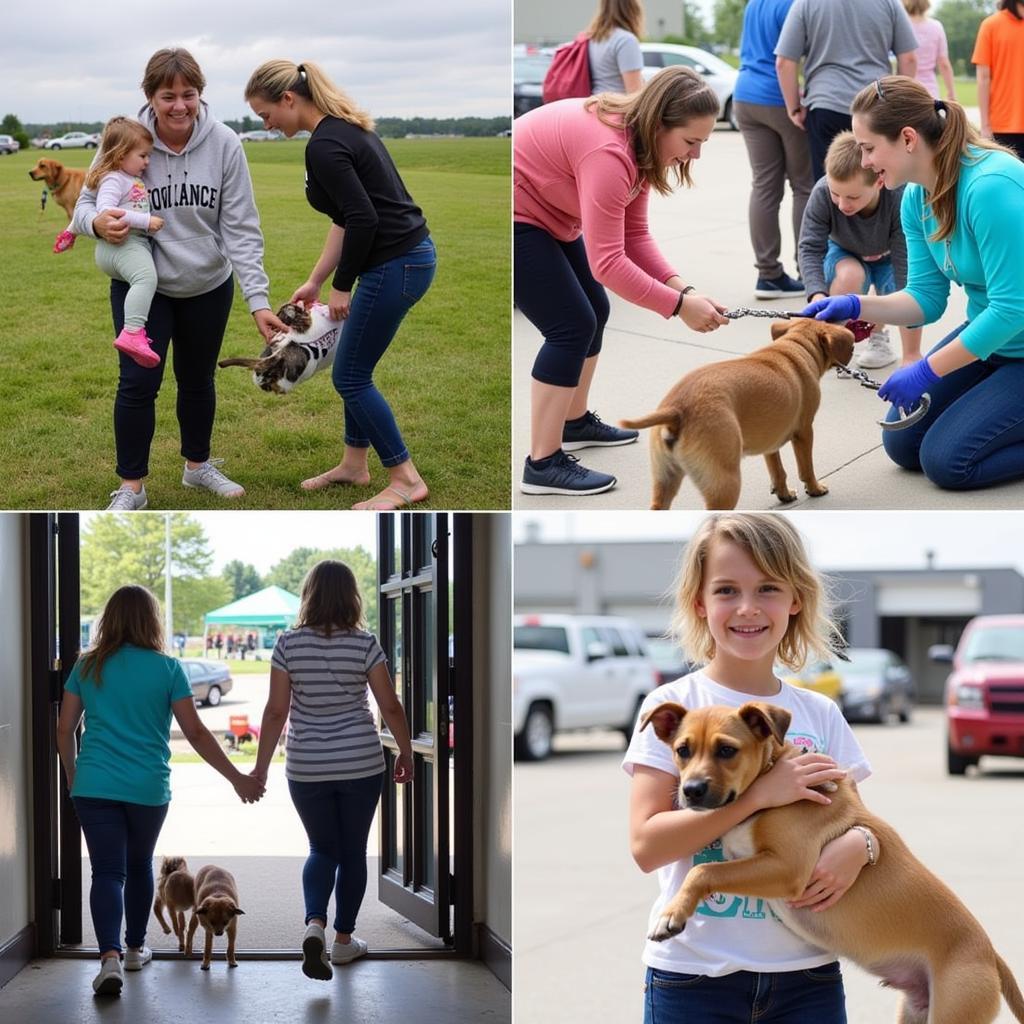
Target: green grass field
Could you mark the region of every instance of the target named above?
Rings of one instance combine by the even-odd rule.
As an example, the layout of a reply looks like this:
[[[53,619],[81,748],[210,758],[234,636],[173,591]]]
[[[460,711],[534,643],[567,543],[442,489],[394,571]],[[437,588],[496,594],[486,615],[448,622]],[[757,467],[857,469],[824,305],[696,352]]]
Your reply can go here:
[[[438,250],[438,271],[431,290],[409,315],[374,376],[392,406],[410,453],[432,492],[425,508],[494,509],[510,506],[510,140],[484,139],[390,140],[386,143],[413,198],[423,208]],[[112,409],[118,374],[106,277],[93,263],[94,241],[85,237],[62,256],[51,253],[54,236],[67,225],[64,211],[51,201],[40,215],[40,185],[26,176],[41,152],[32,150],[0,158],[0,218],[5,235],[0,285],[6,319],[0,355],[0,431],[4,485],[0,507],[11,509],[102,509],[115,485]],[[287,396],[268,395],[255,387],[247,370],[230,368],[217,371],[218,406],[212,455],[226,459],[225,470],[248,489],[244,498],[228,503],[207,492],[182,487],[173,375],[167,371],[157,406],[157,426],[146,484],[151,508],[347,508],[385,486],[386,474],[371,451],[372,486],[305,494],[298,482],[335,464],[341,454],[342,406],[326,372]],[[329,221],[309,208],[303,194],[303,142],[299,141],[246,146],[266,243],[265,265],[271,281],[271,305],[278,306],[307,278],[325,239]],[[238,291],[221,356],[257,355],[263,345]],[[87,166],[92,151],[65,151],[58,156],[70,166]]]

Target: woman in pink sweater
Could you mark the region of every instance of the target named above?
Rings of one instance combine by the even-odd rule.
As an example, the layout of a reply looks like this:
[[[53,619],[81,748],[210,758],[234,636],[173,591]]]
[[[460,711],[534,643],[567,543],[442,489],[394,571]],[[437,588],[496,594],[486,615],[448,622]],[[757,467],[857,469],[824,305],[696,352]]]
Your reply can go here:
[[[537,108],[517,120],[514,135],[514,288],[516,305],[545,338],[533,367],[531,394],[531,452],[525,464],[521,490],[533,494],[597,494],[614,487],[615,477],[584,468],[568,451],[632,443],[639,435],[604,424],[588,407],[588,397],[609,312],[605,286],[627,300],[669,318],[679,316],[693,331],[708,332],[726,323],[723,305],[692,291],[659,251],[648,229],[648,196],[652,188],[664,196],[672,192],[671,171],[678,185],[692,185],[688,169],[714,128],[719,100],[699,75],[687,68],[675,67],[660,72],[639,93],[626,97],[606,93],[586,100],[565,100]]]

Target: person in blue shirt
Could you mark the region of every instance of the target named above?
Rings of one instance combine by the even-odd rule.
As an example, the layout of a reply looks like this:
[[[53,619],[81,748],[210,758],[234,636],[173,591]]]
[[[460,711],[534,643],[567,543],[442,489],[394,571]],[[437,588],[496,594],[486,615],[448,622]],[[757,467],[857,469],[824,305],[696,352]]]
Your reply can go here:
[[[904,325],[935,323],[947,307],[951,281],[961,285],[968,296],[967,319],[920,360],[891,374],[878,395],[893,404],[886,419],[893,421],[928,393],[932,404],[915,426],[882,435],[887,455],[902,468],[923,472],[937,487],[954,490],[974,489],[1024,477],[1024,293],[1020,274],[1024,263],[1024,165],[1009,150],[978,135],[959,103],[934,99],[923,85],[905,76],[886,76],[859,92],[852,105],[853,132],[862,150],[863,167],[873,170],[890,190],[906,184],[900,211],[909,256],[906,288],[885,296],[837,295],[811,303],[801,314],[827,320],[861,319]]]
[[[805,293],[802,282],[787,275],[780,259],[781,245],[779,213],[787,178],[792,192],[792,217],[794,244],[799,239],[804,210],[814,183],[806,134],[789,116],[776,72],[774,51],[784,22],[794,0],[750,0],[744,12],[740,49],[740,66],[733,97],[736,120],[746,146],[752,174],[752,183],[748,212],[749,230],[758,275],[753,295],[759,299],[785,298]]]
[[[144,940],[154,889],[152,863],[154,848],[170,802],[170,726],[172,714],[194,749],[232,784],[243,802],[256,802],[264,792],[263,783],[239,771],[229,760],[217,740],[200,721],[185,672],[177,660],[165,654],[160,608],[152,593],[138,585],[121,586],[109,599],[96,628],[93,645],[77,662],[66,681],[57,730],[57,743],[71,797],[88,846],[92,870],[90,906],[102,963],[92,986],[96,994],[120,994],[124,970],[139,970],[153,957]],[[126,923],[126,951],[122,968],[119,933],[123,916]],[[80,751],[76,751],[75,734],[84,713],[85,725]]]

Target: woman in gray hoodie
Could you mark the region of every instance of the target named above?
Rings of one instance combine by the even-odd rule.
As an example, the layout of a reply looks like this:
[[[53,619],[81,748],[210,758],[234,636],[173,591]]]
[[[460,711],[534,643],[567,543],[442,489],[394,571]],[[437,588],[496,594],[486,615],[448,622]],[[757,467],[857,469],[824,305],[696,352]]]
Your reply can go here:
[[[155,429],[155,406],[171,341],[175,345],[173,368],[178,388],[177,411],[184,462],[183,485],[204,488],[226,498],[244,495],[242,486],[226,477],[209,457],[216,402],[214,374],[234,294],[233,273],[237,275],[248,306],[264,339],[285,328],[269,308],[269,282],[263,267],[263,240],[242,144],[233,131],[213,118],[201,97],[206,78],[188,50],[162,49],[149,59],[141,86],[148,102],[138,116],[155,137],[152,158],[142,178],[149,191],[151,211],[166,221],[158,239],[154,236],[154,259],[159,283],[146,326],[154,349],[162,359],[156,367],[144,368],[120,354],[120,375],[113,413],[120,488],[112,493],[109,510],[129,511],[145,508],[149,452]],[[116,245],[124,241],[129,229],[121,211],[96,212],[94,192],[83,189],[72,222],[73,233],[94,235]],[[116,334],[123,327],[126,283],[111,281],[111,305]]]

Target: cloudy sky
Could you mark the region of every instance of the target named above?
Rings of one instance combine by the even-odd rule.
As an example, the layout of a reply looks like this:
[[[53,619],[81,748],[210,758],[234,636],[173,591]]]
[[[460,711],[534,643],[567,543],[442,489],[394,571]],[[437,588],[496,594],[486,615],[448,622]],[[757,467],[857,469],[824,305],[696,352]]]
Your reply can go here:
[[[824,569],[925,568],[927,550],[934,551],[935,568],[1013,567],[1024,573],[1024,512],[902,512],[798,511],[787,514],[806,539],[813,563]],[[650,513],[518,513],[513,536],[518,543],[526,537],[529,521],[537,522],[542,541],[654,540],[679,539],[690,535],[707,513],[682,511]]]
[[[275,58],[318,61],[336,82],[374,116],[498,116],[511,112],[511,0],[377,0],[373,2],[302,0],[294,5],[264,0],[184,0],[154,5],[94,0],[58,0],[42,6],[8,0],[0,17],[4,45],[0,71],[0,104],[24,123],[101,122],[118,113],[135,113],[144,101],[139,86],[145,64],[156,49],[181,45],[194,53],[208,81],[204,97],[220,119],[240,118],[249,111],[241,95],[251,72],[264,60]]]

